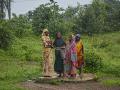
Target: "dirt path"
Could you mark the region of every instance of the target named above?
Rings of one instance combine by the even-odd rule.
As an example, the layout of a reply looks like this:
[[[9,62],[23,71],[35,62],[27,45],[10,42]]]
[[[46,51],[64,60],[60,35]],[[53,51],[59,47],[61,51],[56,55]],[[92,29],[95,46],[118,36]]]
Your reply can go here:
[[[22,87],[28,90],[120,90],[120,87],[106,87],[99,83],[98,82],[90,81],[83,83],[68,83],[57,85],[42,84],[35,83],[32,81],[28,81],[30,82],[25,82],[20,84]]]

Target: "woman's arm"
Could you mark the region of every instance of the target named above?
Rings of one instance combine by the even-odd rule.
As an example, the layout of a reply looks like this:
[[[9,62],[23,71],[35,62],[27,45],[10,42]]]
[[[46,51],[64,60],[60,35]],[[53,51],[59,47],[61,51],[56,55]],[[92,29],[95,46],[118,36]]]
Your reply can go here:
[[[56,47],[56,39],[53,43],[53,47]]]

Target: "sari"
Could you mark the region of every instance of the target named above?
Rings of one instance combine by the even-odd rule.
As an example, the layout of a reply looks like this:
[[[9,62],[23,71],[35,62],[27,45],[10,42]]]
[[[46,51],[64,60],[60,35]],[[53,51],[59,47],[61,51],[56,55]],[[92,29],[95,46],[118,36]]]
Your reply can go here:
[[[71,76],[76,76],[77,72],[77,67],[76,69],[77,65],[77,55],[76,48],[76,44],[74,40],[72,40],[70,44],[69,50],[70,58],[71,65],[70,72]]]
[[[83,48],[83,44],[81,40],[76,43],[77,55],[78,68],[81,68],[84,64],[84,57]]]
[[[43,75],[46,76],[51,76],[53,72],[53,66],[52,68],[53,62],[53,57],[52,48],[47,46],[50,44],[47,42],[51,42],[49,35],[47,36],[46,37],[44,33],[47,31],[49,31],[45,29],[44,31],[43,29],[42,39],[44,48],[43,46],[43,60],[44,58],[43,67]]]
[[[64,66],[64,77],[69,77],[70,72],[70,68],[71,64],[70,61],[70,57],[69,46],[69,42],[66,43],[65,53]]]

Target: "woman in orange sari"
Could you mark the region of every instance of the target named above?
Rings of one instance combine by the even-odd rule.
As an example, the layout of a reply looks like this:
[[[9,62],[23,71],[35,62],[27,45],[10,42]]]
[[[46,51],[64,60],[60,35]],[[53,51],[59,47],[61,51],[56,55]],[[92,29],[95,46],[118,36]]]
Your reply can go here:
[[[77,34],[75,40],[76,38],[76,42],[77,56],[77,60],[78,64],[79,74],[81,77],[82,79],[82,68],[84,64],[84,49],[83,45],[80,34]]]

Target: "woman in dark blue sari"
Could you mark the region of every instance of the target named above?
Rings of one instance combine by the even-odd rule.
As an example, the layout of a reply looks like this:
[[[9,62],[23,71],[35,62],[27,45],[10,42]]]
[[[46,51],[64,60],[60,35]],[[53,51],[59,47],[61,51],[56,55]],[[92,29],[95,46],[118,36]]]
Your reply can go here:
[[[64,71],[64,66],[65,52],[65,45],[66,45],[64,41],[60,32],[57,32],[56,37],[56,38],[53,44],[55,48],[55,60],[54,69],[57,74],[59,74],[59,78],[60,77],[63,75]]]

